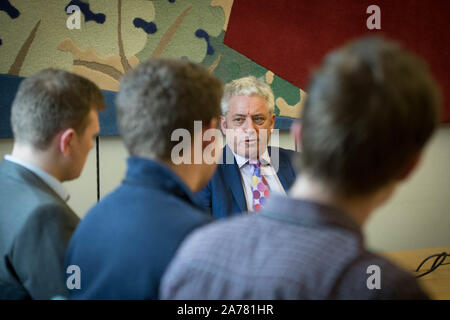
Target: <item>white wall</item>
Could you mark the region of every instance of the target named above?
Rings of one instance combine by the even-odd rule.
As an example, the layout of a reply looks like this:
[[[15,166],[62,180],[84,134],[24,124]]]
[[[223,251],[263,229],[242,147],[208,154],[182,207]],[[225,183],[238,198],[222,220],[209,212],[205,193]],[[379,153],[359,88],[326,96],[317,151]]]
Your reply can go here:
[[[100,137],[100,156],[101,168],[100,172],[101,186],[101,197],[102,197],[109,193],[121,183],[125,175],[126,169],[126,158],[128,157],[128,153],[120,137]]]
[[[413,176],[399,188],[392,200],[381,208],[373,215],[364,229],[367,245],[374,250],[385,251],[440,247],[450,246],[450,125],[444,125],[438,130],[428,147],[422,162]],[[120,138],[116,137],[102,137],[100,141],[100,174],[101,196],[106,195],[119,185],[125,175],[127,153]],[[96,165],[95,148],[90,153],[83,175],[77,180],[64,184],[72,195],[69,204],[79,216],[83,217],[87,210],[96,203]],[[289,149],[294,149],[294,145],[288,133],[280,133],[280,146]],[[12,140],[0,140],[0,157],[12,150]]]
[[[402,185],[390,201],[378,210],[371,218],[365,228],[367,245],[375,250],[401,250],[425,248],[446,247],[450,246],[450,124],[440,127],[425,150],[422,162],[409,180]]]

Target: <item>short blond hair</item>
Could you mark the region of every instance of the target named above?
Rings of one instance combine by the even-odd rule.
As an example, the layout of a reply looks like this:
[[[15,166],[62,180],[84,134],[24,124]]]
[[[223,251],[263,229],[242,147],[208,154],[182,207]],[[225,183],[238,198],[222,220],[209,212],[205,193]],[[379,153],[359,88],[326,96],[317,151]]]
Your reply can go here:
[[[233,97],[239,95],[252,96],[254,95],[263,98],[266,102],[269,111],[272,115],[274,112],[274,95],[272,90],[270,86],[266,83],[264,81],[260,80],[253,76],[249,76],[237,79],[225,85],[224,92],[221,103],[222,111],[223,116],[228,112],[229,106],[229,100]]]

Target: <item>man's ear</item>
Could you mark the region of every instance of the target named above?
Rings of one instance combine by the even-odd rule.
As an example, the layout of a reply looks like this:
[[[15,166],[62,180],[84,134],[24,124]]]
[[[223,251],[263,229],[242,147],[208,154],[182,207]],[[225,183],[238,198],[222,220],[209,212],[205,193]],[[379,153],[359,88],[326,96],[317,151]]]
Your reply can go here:
[[[399,175],[398,180],[403,181],[407,179],[418,166],[422,158],[421,152],[415,156],[409,161],[408,160],[407,164]]]
[[[202,140],[203,149],[212,142],[214,142],[216,137],[215,137],[214,133],[212,136],[210,141],[207,137],[206,139],[207,139],[205,142],[205,135],[206,131],[211,130],[209,129],[216,130],[218,129],[218,120],[214,118],[210,120],[210,122],[203,125]]]
[[[290,132],[291,136],[295,143],[295,150],[299,152],[301,151],[302,145],[301,141],[302,133],[302,126],[300,120],[296,119],[292,124],[290,130]]]
[[[58,135],[59,137],[59,151],[66,157],[70,156],[72,146],[75,133],[74,129],[70,128],[63,131]]]
[[[276,118],[276,114],[274,112],[271,116],[271,122],[272,120],[270,128],[271,132],[274,128],[275,120]]]
[[[220,116],[220,120],[219,118],[220,124],[220,128],[222,132],[222,133],[224,136],[227,128],[226,117],[227,116]]]

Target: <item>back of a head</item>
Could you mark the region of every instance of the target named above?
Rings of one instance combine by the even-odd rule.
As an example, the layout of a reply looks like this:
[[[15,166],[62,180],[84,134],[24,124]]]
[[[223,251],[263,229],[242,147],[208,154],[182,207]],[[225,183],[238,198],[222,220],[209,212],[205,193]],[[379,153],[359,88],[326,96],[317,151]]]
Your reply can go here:
[[[440,97],[436,86],[424,62],[395,43],[374,37],[369,37],[350,43],[326,56],[323,64],[311,80],[302,116],[302,152],[298,159],[299,169],[325,184],[331,189],[347,196],[367,195],[394,180],[400,178],[415,157],[419,155],[424,146],[431,136],[438,122]]]
[[[81,135],[88,124],[89,113],[92,109],[101,110],[105,108],[104,99],[100,89],[91,81],[75,74],[63,70],[51,69],[45,69],[23,80],[20,85],[11,109],[11,125],[16,142],[28,145],[38,150],[45,150],[57,133],[65,129],[72,128]]]
[[[120,86],[120,91],[116,99],[119,127],[126,146],[130,154],[134,156],[145,156],[166,161],[170,158],[172,148],[180,142],[170,140],[175,129],[185,129],[189,131],[192,137],[194,133],[194,121],[202,121],[203,125],[209,124],[212,119],[217,119],[220,115],[220,101],[223,90],[223,86],[220,80],[210,74],[208,70],[198,64],[184,60],[160,59],[151,59],[142,63],[123,77]]]

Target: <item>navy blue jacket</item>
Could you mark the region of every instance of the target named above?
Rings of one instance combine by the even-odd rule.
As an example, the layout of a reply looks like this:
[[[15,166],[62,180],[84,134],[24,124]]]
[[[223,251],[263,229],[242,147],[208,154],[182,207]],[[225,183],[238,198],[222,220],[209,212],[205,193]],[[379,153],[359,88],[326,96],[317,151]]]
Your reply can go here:
[[[226,164],[226,155],[227,151],[232,154],[228,146],[223,147],[222,162],[218,165],[215,173],[210,181],[205,188],[198,192],[195,196],[197,201],[204,209],[208,213],[212,215],[216,218],[223,218],[241,213],[247,211],[247,204],[242,184],[240,171],[237,163],[233,156],[234,164]],[[269,146],[268,151],[273,163],[273,157],[272,153],[278,151],[279,157],[279,167],[277,175],[285,191],[288,191],[296,179],[296,172],[292,165],[291,159],[295,152],[290,150]]]
[[[179,245],[185,236],[194,229],[212,220],[195,206],[192,193],[176,174],[163,164],[144,158],[130,157],[127,161],[128,167],[125,179],[120,186],[92,208],[78,226],[70,242],[66,257],[66,266],[73,265],[79,266],[81,271],[81,289],[71,289],[72,299],[156,299],[161,277]]]

